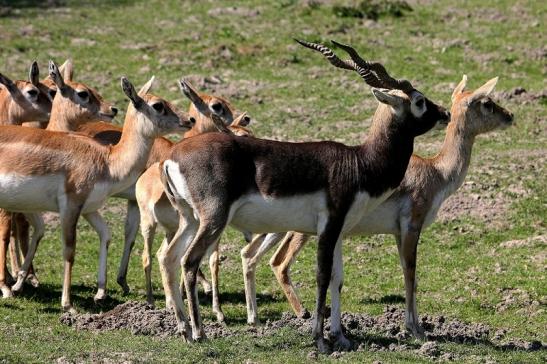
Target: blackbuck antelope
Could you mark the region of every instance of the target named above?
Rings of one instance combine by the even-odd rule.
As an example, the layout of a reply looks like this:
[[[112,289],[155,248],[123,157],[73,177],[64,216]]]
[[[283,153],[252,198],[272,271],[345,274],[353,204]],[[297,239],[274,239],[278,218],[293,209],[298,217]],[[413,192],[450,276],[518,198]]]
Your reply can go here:
[[[434,158],[423,158],[416,155],[412,156],[404,178],[399,187],[388,199],[377,207],[372,214],[358,222],[351,230],[349,234],[393,234],[397,243],[401,265],[403,270],[406,296],[405,326],[416,338],[424,338],[424,332],[419,323],[416,305],[416,268],[417,246],[421,231],[433,223],[441,204],[462,185],[468,170],[474,140],[477,135],[511,125],[513,118],[511,113],[494,103],[489,96],[496,84],[497,78],[491,80],[473,92],[464,91],[468,78],[465,75],[452,94],[451,119],[441,151]],[[296,314],[300,316],[305,315],[305,310],[290,279],[290,266],[307,241],[308,236],[300,233],[288,233],[270,261],[276,277]],[[283,238],[284,234],[270,234],[270,239],[257,240],[248,245],[244,263],[244,271],[255,271],[259,259],[272,247]],[[254,290],[255,283],[253,274],[252,281],[247,284],[254,288],[247,297],[253,301],[247,303],[251,310],[249,319],[256,316],[256,294]]]
[[[43,221],[39,213],[43,211],[60,212],[65,269],[61,304],[64,310],[72,310],[70,291],[72,267],[75,255],[76,224],[81,213],[95,229],[101,232],[99,279],[99,295],[103,295],[106,282],[106,257],[110,235],[106,224],[97,211],[109,196],[125,189],[132,185],[143,171],[154,140],[159,135],[175,131],[185,131],[191,129],[192,121],[166,101],[150,94],[145,87],[137,94],[129,80],[122,78],[122,89],[130,101],[120,142],[114,146],[104,146],[88,137],[70,133],[5,126],[0,129],[0,207],[12,211],[24,212],[34,229],[28,253],[13,290],[20,290],[44,230]],[[52,119],[58,98],[78,99],[81,104],[96,96],[64,82],[57,69],[55,82],[59,90],[53,102]]]
[[[188,82],[184,80],[182,92],[191,100],[189,115],[195,119],[195,125],[191,130],[185,133],[185,138],[207,131],[222,131],[225,126],[212,121],[211,115],[216,115],[222,119],[225,124],[230,124],[230,130],[236,130],[239,126],[233,125],[236,115],[236,111],[228,101],[224,98],[199,92]],[[138,230],[140,217],[135,195],[135,188],[133,184],[127,189],[112,196],[127,199],[127,206],[124,230],[124,247],[117,277],[117,281],[126,295],[130,290],[126,279],[130,256]],[[120,141],[122,128],[111,123],[98,121],[92,122],[83,122],[78,119],[70,122],[56,123],[55,128],[61,131],[77,131],[91,137],[104,145],[115,145]],[[146,166],[147,170],[153,164],[166,158],[173,144],[170,140],[159,136],[154,142]],[[74,69],[71,61],[67,61],[63,66],[63,76],[67,81],[72,81]],[[240,124],[249,123],[251,119],[246,115],[239,116]],[[154,82],[154,77],[149,81],[151,88]]]
[[[52,91],[45,83],[39,81],[39,67],[35,60],[30,67],[28,80],[21,80],[13,81],[4,75],[0,74],[0,119],[0,125],[22,125],[23,123],[32,121],[45,122],[49,120],[51,109]],[[12,213],[4,210],[0,210],[0,290],[2,293],[2,297],[11,297],[12,293],[8,285],[13,280],[7,269],[6,258],[6,253],[8,246],[11,248],[11,265],[14,272],[17,272],[19,268],[18,253],[18,247],[15,243],[15,239],[17,235],[21,236],[23,233],[22,229],[16,232],[11,229],[12,225]],[[26,245],[22,244],[23,252],[26,252]],[[15,220],[21,221],[21,217],[17,216]],[[33,279],[30,280],[35,285],[37,281]],[[29,270],[33,273],[32,266]]]
[[[154,301],[151,279],[152,267],[150,258],[156,229],[159,224],[165,231],[166,236],[162,244],[169,244],[178,228],[179,220],[178,214],[169,201],[164,192],[163,186],[160,180],[160,172],[159,163],[153,163],[136,182],[136,196],[140,211],[141,221],[141,230],[144,240],[144,248],[142,258],[146,279],[147,301],[153,305]],[[218,321],[224,321],[224,315],[220,307],[218,287],[218,265],[219,259],[217,245],[210,254],[209,264],[211,272],[213,285],[209,289],[209,284],[204,279],[201,271],[197,272],[207,290],[211,289],[213,302],[212,308],[217,317]],[[241,136],[253,136],[252,132],[247,127],[250,121],[245,112],[226,127],[218,115],[214,114],[209,115],[211,119],[218,119],[214,124],[223,126],[218,130],[212,130],[202,129],[202,133],[210,131],[220,131]],[[166,296],[166,306],[171,307],[171,297]],[[186,138],[192,131],[185,134]],[[204,115],[199,111],[197,115]],[[196,111],[191,109],[190,114]]]
[[[317,279],[318,287],[313,334],[320,351],[329,350],[323,335],[325,303],[329,280],[332,302],[331,331],[336,347],[349,348],[350,343],[343,334],[340,319],[340,295],[343,274],[341,248],[342,239],[356,224],[394,191],[402,180],[413,150],[413,138],[428,131],[439,121],[448,120],[449,112],[427,99],[407,81],[392,79],[380,64],[366,62],[349,46],[336,43],[350,54],[352,61],[342,61],[325,47],[307,43],[311,47],[329,52],[329,60],[340,67],[356,71],[369,85],[374,86],[373,93],[380,103],[373,119],[369,134],[362,145],[348,146],[330,141],[302,143],[292,143],[240,137],[224,133],[208,133],[184,140],[174,147],[169,158],[160,165],[162,181],[168,198],[177,209],[180,217],[179,228],[171,242],[163,246],[158,254],[166,294],[174,298],[175,314],[181,330],[190,341],[205,338],[202,326],[197,297],[196,276],[201,259],[209,248],[214,245],[228,224],[240,230],[258,233],[293,231],[319,235]],[[181,259],[192,329],[189,334],[176,272]]]

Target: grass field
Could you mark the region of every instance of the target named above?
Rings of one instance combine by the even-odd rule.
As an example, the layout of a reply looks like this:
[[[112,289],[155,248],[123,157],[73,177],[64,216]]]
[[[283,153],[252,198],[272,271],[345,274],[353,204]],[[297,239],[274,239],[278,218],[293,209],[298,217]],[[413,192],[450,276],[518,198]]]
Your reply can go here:
[[[335,5],[357,8],[358,1],[284,0],[277,2],[243,1],[238,2],[153,0],[141,1],[36,1],[0,0],[0,71],[13,78],[24,78],[31,61],[36,58],[45,74],[48,58],[60,63],[69,56],[75,61],[75,79],[94,87],[123,110],[127,105],[119,86],[119,77],[125,75],[136,84],[142,84],[153,74],[161,81],[156,93],[186,108],[187,102],[180,94],[175,80],[188,75],[198,87],[229,97],[240,110],[247,110],[254,120],[253,129],[257,136],[286,140],[335,140],[354,145],[364,138],[376,103],[369,90],[356,74],[333,68],[319,56],[294,44],[293,37],[324,42],[334,39],[355,45],[362,55],[383,62],[393,75],[409,79],[431,99],[449,107],[451,91],[465,72],[473,88],[498,75],[499,103],[517,115],[515,127],[478,138],[466,184],[448,203],[439,220],[422,235],[418,259],[418,312],[489,325],[492,333],[506,328],[505,339],[547,340],[546,222],[547,218],[547,117],[545,96],[547,63],[547,8],[542,1],[477,0],[471,1],[409,1],[413,11],[404,11],[402,17],[380,16],[377,20],[355,17],[356,11],[333,11]],[[189,345],[176,338],[156,338],[132,335],[127,331],[100,332],[77,331],[59,323],[62,265],[58,225],[51,224],[34,260],[41,286],[37,289],[27,287],[20,298],[0,300],[0,362],[12,363],[51,362],[304,362],[313,348],[311,337],[286,328],[274,335],[254,338],[246,334]],[[345,242],[345,284],[342,295],[343,311],[380,314],[387,304],[404,305],[403,280],[392,236],[355,237]],[[87,224],[81,221],[73,283],[74,305],[81,311],[100,312],[128,300],[144,300],[144,275],[139,265],[143,239],[139,237],[130,262],[129,283],[133,292],[125,297],[114,282],[123,244],[122,201],[112,200],[105,212],[114,234],[108,263],[110,300],[102,307],[93,305],[98,261],[98,240]],[[229,326],[244,327],[246,317],[239,252],[243,245],[240,234],[230,230],[222,242],[221,297]],[[440,351],[454,353],[457,362],[482,363],[544,363],[547,359],[546,351],[501,350],[491,345],[439,342]],[[278,319],[289,307],[266,263],[258,270],[259,314],[262,321]],[[308,310],[313,308],[315,296],[315,244],[309,244],[295,263],[293,278]],[[427,362],[433,359],[413,351],[363,351],[346,353],[339,358],[319,356],[317,361],[370,362]],[[417,139],[415,151],[422,155],[434,155],[441,146],[445,132],[435,131]],[[164,303],[157,264],[154,260],[154,282],[159,307]],[[214,320],[209,304],[202,307],[206,320]],[[527,93],[511,92],[521,86]]]

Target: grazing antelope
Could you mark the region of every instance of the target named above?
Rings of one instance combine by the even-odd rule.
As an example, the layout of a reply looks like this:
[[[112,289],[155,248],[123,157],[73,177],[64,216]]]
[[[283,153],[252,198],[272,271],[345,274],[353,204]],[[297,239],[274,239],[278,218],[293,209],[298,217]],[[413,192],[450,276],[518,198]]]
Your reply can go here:
[[[447,120],[449,115],[446,110],[427,99],[407,81],[392,79],[380,64],[365,62],[352,47],[335,43],[350,54],[352,61],[342,61],[329,50],[319,45],[308,45],[330,52],[329,60],[340,67],[356,71],[369,85],[390,90],[373,89],[373,93],[379,102],[369,134],[363,144],[352,147],[329,141],[322,142],[292,143],[239,137],[223,133],[208,133],[184,140],[174,147],[169,158],[160,165],[162,180],[166,194],[180,214],[179,228],[171,242],[161,247],[159,257],[165,293],[174,298],[175,314],[180,328],[190,341],[205,338],[199,311],[196,286],[196,274],[201,260],[208,248],[214,245],[225,228],[229,224],[242,231],[251,231],[257,233],[295,231],[319,235],[317,278],[318,287],[313,335],[320,351],[329,350],[323,335],[325,303],[329,280],[332,303],[331,318],[331,334],[335,339],[335,347],[349,348],[351,344],[343,334],[340,319],[340,292],[342,285],[342,239],[356,224],[394,191],[402,180],[412,152],[414,138],[428,131],[440,120]],[[190,337],[176,274],[181,258],[192,329]]]
[[[106,282],[106,257],[110,235],[107,225],[97,211],[110,195],[120,192],[132,185],[144,169],[152,145],[156,137],[169,132],[190,130],[192,121],[168,102],[148,93],[149,83],[137,94],[132,85],[126,78],[121,78],[122,89],[130,101],[120,142],[114,146],[104,146],[89,137],[75,134],[4,126],[0,130],[0,207],[13,211],[24,212],[34,229],[29,250],[12,291],[20,290],[33,258],[39,241],[43,234],[43,220],[38,212],[53,211],[60,213],[65,267],[61,304],[64,310],[73,310],[70,297],[71,276],[75,253],[76,224],[81,213],[101,236],[98,296],[103,295]],[[97,96],[90,93],[83,95],[81,89],[65,82],[52,62],[51,67],[58,90],[53,102],[52,117],[59,98],[69,98],[88,105],[85,101]],[[94,108],[96,116],[104,113]]]
[[[156,229],[158,224],[164,229],[166,235],[163,244],[167,244],[173,237],[178,228],[179,218],[177,212],[166,197],[160,178],[159,162],[156,162],[145,171],[137,181],[135,188],[137,201],[139,206],[141,232],[144,239],[144,248],[142,256],[142,260],[146,278],[147,300],[150,304],[154,304],[151,279],[151,272],[152,268],[150,257]],[[218,321],[224,321],[224,315],[220,307],[218,289],[218,251],[215,246],[211,254],[209,262],[212,278],[213,311],[217,317]],[[220,131],[242,136],[253,136],[252,132],[246,128],[250,120],[244,112],[226,128],[223,121],[217,114],[211,114],[211,118],[218,119],[214,125],[221,125]],[[169,297],[166,297],[167,307],[171,306]],[[191,131],[185,134],[185,138],[190,135]],[[203,113],[197,111],[198,118]],[[190,116],[195,110],[190,109]],[[208,129],[203,129],[202,133]]]
[[[40,122],[48,122],[51,110],[51,89],[45,84],[39,81],[39,67],[35,60],[30,67],[28,80],[23,80],[13,81],[4,75],[0,74],[0,118],[0,125],[20,125],[26,122],[36,120]],[[14,272],[18,272],[18,251],[15,242],[15,236],[11,237],[12,215],[9,211],[0,210],[0,290],[2,293],[2,297],[11,297],[12,293],[6,282],[13,280],[7,269],[6,258],[6,253],[8,246],[11,248],[11,265]],[[30,280],[35,285],[37,281],[34,278]],[[23,233],[19,230],[16,235],[14,230],[14,236]],[[23,252],[26,252],[26,246],[23,246]],[[33,270],[31,266],[30,271],[33,277]],[[17,215],[16,220],[21,219]],[[12,237],[13,242],[9,243]]]
[[[440,152],[434,158],[423,158],[416,155],[412,156],[404,178],[398,189],[369,216],[357,223],[350,234],[393,234],[397,243],[401,265],[403,270],[406,296],[405,325],[416,338],[424,338],[424,332],[419,323],[416,305],[416,268],[417,246],[421,232],[434,222],[438,211],[443,202],[462,185],[468,170],[473,144],[476,136],[499,128],[505,128],[512,124],[513,115],[493,102],[489,96],[496,84],[497,78],[492,79],[473,92],[464,91],[468,78],[465,75],[452,94],[452,103],[451,118],[443,146]],[[306,313],[291,281],[289,274],[291,265],[309,237],[299,233],[288,233],[283,242],[270,260],[271,265],[276,277],[296,314],[302,316]],[[251,243],[247,248],[248,254],[244,263],[244,271],[255,271],[259,259],[285,235],[276,233],[269,241],[264,240]],[[256,317],[256,294],[252,291],[252,295],[248,295],[251,317]],[[254,287],[254,281],[247,284]]]

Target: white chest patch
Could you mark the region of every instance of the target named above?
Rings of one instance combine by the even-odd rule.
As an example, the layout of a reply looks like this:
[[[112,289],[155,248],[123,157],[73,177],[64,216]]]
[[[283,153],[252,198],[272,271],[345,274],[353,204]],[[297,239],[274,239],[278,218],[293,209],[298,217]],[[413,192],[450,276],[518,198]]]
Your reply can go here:
[[[102,207],[106,200],[110,195],[112,187],[112,183],[108,182],[99,182],[94,185],[93,189],[86,199],[84,206],[82,210],[83,213],[95,211]]]

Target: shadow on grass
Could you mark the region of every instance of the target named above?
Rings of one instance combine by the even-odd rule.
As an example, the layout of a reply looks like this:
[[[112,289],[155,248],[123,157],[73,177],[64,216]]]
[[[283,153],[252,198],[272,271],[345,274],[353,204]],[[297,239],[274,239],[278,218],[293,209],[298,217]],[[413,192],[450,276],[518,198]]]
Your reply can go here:
[[[23,297],[46,306],[39,311],[46,313],[56,313],[61,314],[63,311],[61,305],[61,287],[54,285],[41,283],[39,287],[35,288],[27,285],[17,297]],[[96,304],[93,299],[95,292],[95,288],[89,287],[82,285],[71,285],[71,297],[73,305],[77,310],[93,313],[109,310],[124,302],[109,296],[102,302]]]
[[[365,298],[360,301],[360,303],[367,305],[374,304],[394,304],[403,303],[405,302],[405,298],[401,295],[395,294],[389,294],[377,299],[369,298]]]

